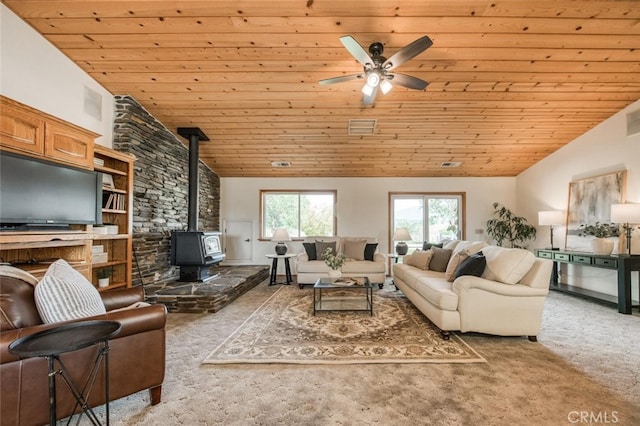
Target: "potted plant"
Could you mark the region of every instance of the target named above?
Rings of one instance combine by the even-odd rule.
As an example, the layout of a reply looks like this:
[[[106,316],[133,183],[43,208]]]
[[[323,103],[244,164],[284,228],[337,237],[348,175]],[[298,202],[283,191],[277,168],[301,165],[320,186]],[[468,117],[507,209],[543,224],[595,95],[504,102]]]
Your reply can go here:
[[[495,217],[487,221],[487,234],[495,241],[498,246],[502,246],[505,242],[509,243],[511,247],[518,248],[523,248],[529,240],[535,239],[536,235],[536,230],[535,226],[528,224],[526,218],[517,216],[509,209],[497,202],[493,202],[493,206],[494,210],[493,215]]]
[[[329,247],[322,253],[322,258],[325,262],[331,269],[329,273],[329,278],[336,278],[336,279],[341,277],[341,272],[340,268],[343,266],[346,261],[346,256],[343,254],[334,255],[333,250]]]
[[[594,254],[610,255],[614,247],[614,242],[608,238],[614,237],[618,237],[620,234],[619,226],[612,223],[602,223],[598,221],[593,225],[589,225],[581,224],[580,227],[579,236],[593,236],[591,243]]]
[[[110,277],[112,273],[112,269],[110,267],[108,268],[101,268],[97,270],[98,284],[100,288],[108,287],[109,285]]]

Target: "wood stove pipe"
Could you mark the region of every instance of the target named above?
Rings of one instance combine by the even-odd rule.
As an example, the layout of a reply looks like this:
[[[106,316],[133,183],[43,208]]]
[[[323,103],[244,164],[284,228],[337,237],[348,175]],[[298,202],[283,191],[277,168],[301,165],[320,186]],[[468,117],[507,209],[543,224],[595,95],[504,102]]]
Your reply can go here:
[[[189,148],[188,201],[188,224],[187,231],[197,231],[199,214],[199,180],[198,176],[199,156],[199,141],[209,141],[209,138],[204,134],[200,128],[194,127],[178,127],[177,133],[189,141]]]

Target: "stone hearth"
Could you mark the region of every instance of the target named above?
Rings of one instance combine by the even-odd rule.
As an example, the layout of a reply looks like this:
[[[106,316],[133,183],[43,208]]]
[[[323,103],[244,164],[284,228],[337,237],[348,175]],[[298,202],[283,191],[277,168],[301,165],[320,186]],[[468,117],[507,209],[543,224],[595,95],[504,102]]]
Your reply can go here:
[[[269,265],[247,265],[245,266],[219,266],[215,268],[218,275],[204,282],[180,282],[176,281],[164,283],[145,285],[146,299],[149,303],[160,303],[165,304],[169,312],[190,313],[215,313],[249,290],[269,277]]]

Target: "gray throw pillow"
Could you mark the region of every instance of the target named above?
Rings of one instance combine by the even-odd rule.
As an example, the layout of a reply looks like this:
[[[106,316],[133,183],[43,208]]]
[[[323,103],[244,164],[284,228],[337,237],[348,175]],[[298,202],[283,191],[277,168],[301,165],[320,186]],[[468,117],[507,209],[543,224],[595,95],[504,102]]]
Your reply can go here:
[[[318,260],[323,260],[323,256],[325,251],[327,248],[331,248],[332,254],[336,255],[336,241],[330,242],[315,241],[315,245],[316,251],[316,255]]]
[[[429,264],[429,269],[433,271],[441,272],[445,272],[450,258],[453,250],[446,249],[442,249],[437,247],[431,247],[433,254]]]
[[[423,244],[422,250],[424,251],[428,250],[432,247],[444,248],[443,247],[443,243],[430,243],[425,241]]]

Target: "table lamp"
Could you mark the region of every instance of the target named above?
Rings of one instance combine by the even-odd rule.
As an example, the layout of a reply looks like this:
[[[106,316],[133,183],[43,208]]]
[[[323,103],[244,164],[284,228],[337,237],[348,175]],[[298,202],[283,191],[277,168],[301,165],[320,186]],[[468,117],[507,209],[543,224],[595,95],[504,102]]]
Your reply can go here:
[[[553,225],[564,225],[564,219],[565,219],[563,211],[539,211],[538,214],[538,224],[541,226],[550,226],[550,235],[551,249],[554,250],[553,241]]]
[[[408,251],[408,246],[405,241],[411,241],[412,238],[406,228],[397,228],[393,236],[392,240],[398,242],[395,248],[397,255],[406,255]]]
[[[622,224],[626,235],[626,239],[628,254],[631,255],[631,241],[633,228],[629,225],[632,223],[640,223],[640,204],[624,203],[626,204],[615,204],[611,205],[611,221],[614,223]]]
[[[277,242],[275,247],[275,251],[277,255],[282,255],[286,254],[288,248],[284,242],[288,242],[292,240],[291,239],[286,228],[277,228],[274,232],[273,237],[272,235],[271,241]]]

